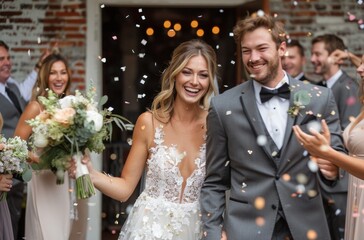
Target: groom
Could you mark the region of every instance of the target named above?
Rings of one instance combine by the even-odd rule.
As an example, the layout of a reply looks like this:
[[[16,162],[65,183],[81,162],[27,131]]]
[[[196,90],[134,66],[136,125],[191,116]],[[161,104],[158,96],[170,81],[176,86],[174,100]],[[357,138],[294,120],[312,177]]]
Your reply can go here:
[[[252,79],[212,99],[207,122],[207,149],[206,176],[201,193],[201,207],[204,226],[204,239],[213,240],[220,240],[223,231],[229,240],[274,239],[331,239],[323,206],[318,178],[322,179],[328,186],[334,186],[338,176],[338,167],[319,159],[315,165],[293,135],[292,126],[299,125],[308,131],[312,123],[324,118],[330,127],[332,145],[336,150],[344,151],[340,134],[340,128],[335,101],[330,90],[295,80],[283,71],[281,59],[286,49],[285,36],[283,26],[270,16],[248,18],[239,22],[233,30],[237,41],[241,46],[243,62]],[[226,196],[226,190],[230,190],[230,195]]]

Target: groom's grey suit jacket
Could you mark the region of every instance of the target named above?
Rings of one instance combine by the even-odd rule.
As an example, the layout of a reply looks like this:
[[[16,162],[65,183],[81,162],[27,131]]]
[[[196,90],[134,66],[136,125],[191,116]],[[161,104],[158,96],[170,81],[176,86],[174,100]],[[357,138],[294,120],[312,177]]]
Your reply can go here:
[[[252,79],[237,86],[212,99],[207,122],[207,166],[206,178],[201,191],[201,207],[205,239],[213,239],[220,240],[221,226],[225,228],[228,238],[232,240],[267,240],[271,239],[278,212],[283,212],[294,240],[307,239],[307,233],[317,234],[317,239],[330,239],[329,233],[323,206],[318,178],[324,178],[321,174],[309,168],[309,157],[303,148],[298,142],[292,130],[292,125],[299,125],[306,132],[309,121],[325,119],[332,133],[331,140],[335,149],[344,151],[340,134],[340,128],[336,104],[332,93],[329,89],[298,81],[289,77],[291,90],[290,107],[293,107],[293,100],[296,93],[301,94],[307,91],[311,97],[310,103],[295,116],[288,115],[283,145],[279,151],[268,133],[257,106]],[[268,142],[263,146],[257,145],[257,138],[262,135],[267,136]],[[230,189],[230,196],[225,204],[225,191]],[[330,186],[336,182],[324,181]]]

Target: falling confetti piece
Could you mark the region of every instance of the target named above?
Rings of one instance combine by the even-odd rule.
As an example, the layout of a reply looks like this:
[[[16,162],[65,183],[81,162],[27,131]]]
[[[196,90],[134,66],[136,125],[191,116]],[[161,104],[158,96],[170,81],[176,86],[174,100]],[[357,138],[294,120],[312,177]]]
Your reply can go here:
[[[119,81],[119,77],[114,77],[114,81]]]
[[[308,161],[308,168],[309,168],[311,172],[317,172],[318,170],[318,166],[316,162],[312,160]]]
[[[226,167],[229,165],[230,161],[226,161],[225,166]]]
[[[321,126],[320,122],[314,120],[307,123],[307,129],[310,130],[311,130],[311,129],[316,131],[319,132],[321,131]]]
[[[302,184],[306,184],[308,180],[307,176],[305,174],[299,173],[301,174],[297,174],[296,178],[299,183]]]
[[[145,82],[145,80],[143,79],[139,82],[142,84],[146,83]]]
[[[255,223],[256,221],[256,225],[259,226],[263,226],[265,223],[265,219],[262,217],[257,217]]]
[[[350,12],[346,13],[348,14],[349,21],[354,21],[356,18],[356,16],[350,13]]]
[[[120,68],[123,72],[124,71],[126,70],[126,66],[124,66]]]
[[[226,115],[231,115],[232,112],[229,110],[227,112],[226,110]]]
[[[256,209],[261,210],[265,207],[265,199],[262,197],[257,197],[254,202],[254,205]]]
[[[141,42],[142,45],[146,45],[147,44],[147,40],[143,39]]]
[[[282,177],[283,180],[288,182],[288,181],[292,180],[291,179],[290,175],[286,173],[287,174],[283,174]]]
[[[117,36],[112,36],[113,41],[114,40],[117,40]]]
[[[101,4],[100,7],[101,8],[105,8],[105,4]]]
[[[307,239],[310,240],[316,240],[317,239],[317,235],[316,231],[312,230],[309,230],[307,233]]]
[[[258,10],[257,12],[257,16],[262,17],[265,15],[264,11],[262,10]]]
[[[249,150],[247,151],[250,155],[254,152],[252,150]]]
[[[259,135],[257,138],[257,143],[259,146],[263,146],[266,145],[267,141],[267,137],[264,135]]]

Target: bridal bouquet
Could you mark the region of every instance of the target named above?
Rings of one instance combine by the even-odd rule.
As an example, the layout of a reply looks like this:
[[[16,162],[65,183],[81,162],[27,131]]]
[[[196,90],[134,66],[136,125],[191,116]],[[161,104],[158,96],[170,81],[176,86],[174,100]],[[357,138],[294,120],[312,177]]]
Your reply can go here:
[[[48,89],[48,97],[39,96],[38,100],[44,106],[44,110],[36,117],[27,122],[32,127],[33,133],[31,137],[31,143],[34,149],[40,153],[40,163],[33,166],[33,169],[50,169],[57,175],[57,184],[63,184],[65,172],[70,166],[70,159],[73,157],[76,161],[76,194],[79,199],[88,198],[95,194],[95,190],[90,178],[87,167],[81,163],[82,156],[87,148],[90,152],[101,153],[105,148],[103,141],[111,139],[112,127],[113,122],[122,130],[131,130],[133,126],[130,121],[123,117],[112,113],[112,108],[100,110],[102,106],[107,100],[107,96],[101,97],[99,104],[94,100],[95,96],[95,89],[93,88],[84,95],[76,90],[75,95],[70,95],[60,99],[55,93]]]
[[[13,138],[6,138],[0,135],[0,173],[5,174],[22,174],[23,180],[25,181],[29,181],[31,177],[31,171],[29,166],[27,162],[28,154],[27,142],[23,140],[17,136]],[[0,196],[0,202],[6,198],[6,192],[3,192]]]

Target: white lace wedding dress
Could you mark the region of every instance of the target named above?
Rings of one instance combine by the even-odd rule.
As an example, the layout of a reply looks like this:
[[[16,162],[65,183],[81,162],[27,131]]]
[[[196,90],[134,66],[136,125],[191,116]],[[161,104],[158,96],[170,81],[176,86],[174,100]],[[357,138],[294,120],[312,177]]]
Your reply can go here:
[[[141,194],[136,201],[120,233],[119,240],[154,240],[158,239],[165,240],[196,240],[202,237],[199,200],[200,191],[205,175],[205,143],[200,148],[200,152],[199,157],[195,160],[196,168],[186,182],[184,190],[183,187],[183,179],[180,173],[178,166],[184,156],[184,153],[179,153],[176,146],[165,146],[163,128],[156,128],[154,139],[156,146],[150,149],[150,157],[147,161],[146,184],[145,190]]]

